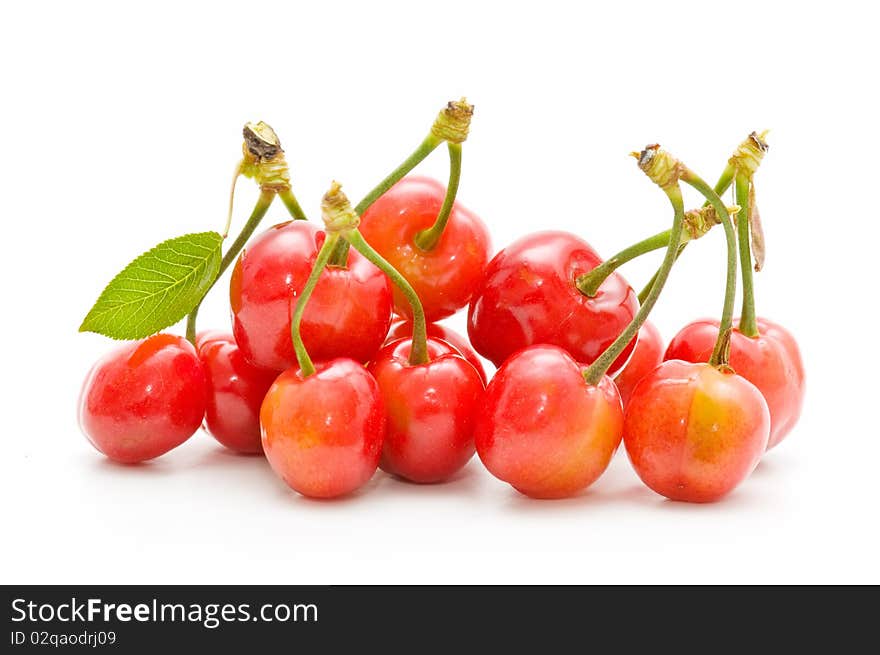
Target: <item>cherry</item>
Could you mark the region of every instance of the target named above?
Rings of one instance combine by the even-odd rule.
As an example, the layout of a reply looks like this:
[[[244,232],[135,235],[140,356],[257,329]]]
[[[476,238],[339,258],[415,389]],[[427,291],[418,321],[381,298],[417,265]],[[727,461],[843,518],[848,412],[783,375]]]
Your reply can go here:
[[[475,428],[475,443],[480,459],[491,473],[526,495],[537,498],[558,498],[572,495],[587,487],[605,471],[621,440],[623,415],[619,393],[611,379],[604,375],[596,385],[587,384],[584,375],[585,368],[563,349],[550,345],[536,345],[521,350],[506,361],[488,385],[482,410],[478,415]]]
[[[794,337],[780,325],[760,317],[756,319],[759,333],[757,337],[748,337],[739,330],[739,321],[735,322],[736,328],[732,331],[729,362],[734,371],[748,380],[758,388],[765,398],[770,412],[771,428],[768,449],[780,443],[796,424],[802,409],[805,391],[805,375],[800,353]],[[708,360],[718,333],[718,322],[713,320],[698,320],[687,325],[672,339],[663,358],[695,362],[704,362]]]
[[[485,386],[488,380],[482,363],[479,357],[474,351],[467,339],[451,329],[441,324],[429,323],[426,327],[427,335],[444,341],[454,347],[476,370]],[[386,344],[413,335],[413,323],[404,319],[401,319],[393,322],[386,340]]]
[[[256,366],[277,371],[289,368],[296,360],[291,342],[290,321],[296,299],[307,279],[326,234],[307,221],[292,221],[272,227],[252,241],[238,259],[232,274],[230,293],[235,340],[247,359]],[[304,342],[316,360],[327,360],[337,357],[348,357],[364,363],[370,360],[382,345],[391,321],[391,291],[389,281],[381,271],[356,252],[352,252],[346,267],[330,266],[324,270],[303,318],[301,329]]]
[[[277,376],[276,372],[259,368],[248,362],[236,344],[232,335],[219,332],[200,333],[197,342],[198,353],[207,377],[208,393],[204,427],[219,443],[235,451],[243,453],[263,453],[259,420],[260,407],[266,393]]]
[[[484,384],[476,369],[451,345],[441,340],[428,337],[426,346],[429,361],[423,364],[412,364],[409,360],[412,349],[412,338],[405,338],[386,344],[368,368],[375,378],[381,390],[387,414],[387,419],[381,466],[385,471],[414,482],[429,483],[444,481],[466,465],[474,453],[473,421],[483,395]]]
[[[260,412],[263,448],[272,469],[292,488],[305,496],[317,498],[332,498],[352,492],[367,482],[376,471],[380,459],[385,423],[385,413],[380,391],[375,380],[360,363],[348,358],[339,358],[326,362],[315,363],[313,374],[305,376],[299,368],[294,367],[283,373],[275,380],[265,397]]]
[[[730,492],[752,472],[766,449],[770,430],[770,417],[766,402],[758,389],[743,377],[705,363],[701,364],[679,361],[667,361],[655,369],[636,386],[625,413],[624,442],[630,461],[643,482],[653,490],[669,499],[693,502],[712,502]]]
[[[205,373],[194,347],[182,337],[166,334],[158,334],[140,341],[127,343],[107,354],[94,365],[84,382],[79,403],[79,422],[85,435],[96,449],[114,461],[127,464],[140,462],[157,457],[183,443],[197,430],[205,414],[207,392]]]
[[[627,363],[614,379],[625,407],[628,403],[634,389],[638,382],[660,364],[663,360],[664,347],[662,338],[657,328],[648,320],[639,330],[637,342]]]
[[[550,231],[531,234],[521,238],[499,252],[488,265],[483,281],[469,307],[468,333],[475,350],[498,366],[515,352],[529,345],[544,343],[564,347],[578,362],[591,364],[616,338],[633,318],[638,308],[636,295],[623,278],[616,273],[611,273],[592,298],[581,292],[576,285],[577,279],[601,263],[601,258],[586,242],[566,232]],[[609,370],[612,374],[626,363],[634,345],[630,342]]]
[[[409,176],[398,182],[367,209],[361,217],[360,230],[364,237],[413,287],[421,300],[428,321],[435,321],[453,314],[469,302],[481,279],[490,255],[490,240],[487,228],[477,215],[456,202],[436,244],[429,248],[418,245],[420,233],[431,228],[438,216],[447,191],[441,183],[427,177]],[[412,317],[410,306],[401,292],[394,288],[394,311],[405,317]]]

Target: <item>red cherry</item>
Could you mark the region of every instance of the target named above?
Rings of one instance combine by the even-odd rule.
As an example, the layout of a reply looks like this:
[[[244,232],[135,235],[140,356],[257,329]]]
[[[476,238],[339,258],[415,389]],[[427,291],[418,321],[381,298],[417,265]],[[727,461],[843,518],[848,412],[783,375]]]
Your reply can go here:
[[[805,392],[805,376],[801,355],[794,337],[782,327],[766,319],[758,318],[757,322],[760,336],[751,338],[734,329],[731,334],[730,365],[736,373],[747,379],[761,391],[769,408],[771,420],[771,430],[768,449],[780,443],[796,424],[802,409]],[[683,328],[671,341],[664,356],[667,361],[675,359],[693,362],[706,362],[711,355],[718,332],[719,321],[708,319],[693,322]]]
[[[326,234],[307,221],[292,221],[271,228],[253,240],[238,259],[232,274],[230,289],[234,336],[245,357],[256,366],[276,371],[287,369],[296,363],[291,341],[290,322],[296,299],[307,279]],[[365,364],[382,345],[391,320],[391,284],[382,272],[358,253],[351,250],[346,268],[330,266],[323,271],[306,309],[301,326],[303,340],[312,358],[318,361],[347,356]]]
[[[479,357],[470,345],[467,339],[448,327],[434,323],[427,323],[427,336],[440,339],[453,346],[476,370],[485,385],[488,380],[482,363]],[[411,337],[413,333],[413,322],[401,319],[392,323],[389,333],[386,339],[386,345],[401,338]]]
[[[205,373],[193,346],[183,338],[168,334],[158,334],[141,341],[127,343],[107,354],[95,364],[84,382],[79,403],[79,419],[82,430],[94,447],[112,460],[122,463],[136,463],[157,457],[186,441],[198,428],[205,414],[207,390]]]
[[[540,232],[523,237],[498,253],[489,264],[482,283],[470,305],[468,319],[468,333],[475,350],[498,366],[515,352],[527,346],[544,343],[558,346],[568,351],[579,363],[590,364],[608,347],[633,319],[638,309],[637,296],[622,277],[613,272],[604,282],[593,299],[581,293],[576,286],[577,277],[591,270],[603,260],[585,241],[565,232]],[[630,343],[609,370],[611,375],[625,364],[634,346]]]
[[[449,316],[469,302],[482,276],[490,255],[490,240],[487,228],[476,215],[456,202],[438,244],[429,251],[423,250],[414,243],[418,233],[432,226],[441,208],[447,190],[442,184],[430,178],[411,176],[403,179],[378,199],[361,217],[360,230],[367,242],[398,270],[414,288],[422,302],[426,318],[430,322]],[[404,296],[394,288],[394,308],[400,315],[411,318],[412,312]]]
[[[208,393],[204,427],[219,443],[235,451],[243,453],[263,453],[259,420],[260,408],[265,394],[277,376],[276,372],[256,367],[247,361],[230,334],[207,332],[199,335],[197,339],[198,353],[207,377]]]
[[[475,429],[475,441],[478,454],[489,471],[524,494],[537,498],[559,498],[573,495],[593,483],[606,469],[621,440],[623,421],[622,405],[615,384],[606,375],[597,386],[588,385],[583,376],[584,367],[573,359],[569,353],[555,346],[537,345],[522,350],[507,360],[488,385],[482,410],[478,416]]]
[[[643,482],[654,491],[671,499],[692,502],[712,502],[730,492],[753,471],[766,447],[770,428],[770,418],[766,403],[757,388],[740,375],[721,371],[710,365],[668,360],[653,371],[636,386],[625,414],[624,441],[630,461]]]
[[[266,395],[261,408],[260,417],[264,452],[273,470],[293,489],[306,496],[318,498],[330,498],[350,493],[363,485],[374,475],[379,463],[385,426],[385,411],[377,383],[361,364],[351,359],[340,358],[315,364],[316,373],[304,378],[298,368],[291,368],[277,378]]]
[[[473,421],[483,396],[484,385],[477,371],[449,344],[431,337],[427,341],[429,363],[415,365],[408,363],[413,339],[406,338],[387,344],[368,367],[381,389],[386,410],[387,420],[381,467],[388,472],[417,483],[430,483],[446,480],[467,464],[474,452]]]
[[[648,320],[639,330],[637,342],[627,363],[614,379],[625,407],[628,402],[637,383],[663,362],[664,344],[658,329]]]

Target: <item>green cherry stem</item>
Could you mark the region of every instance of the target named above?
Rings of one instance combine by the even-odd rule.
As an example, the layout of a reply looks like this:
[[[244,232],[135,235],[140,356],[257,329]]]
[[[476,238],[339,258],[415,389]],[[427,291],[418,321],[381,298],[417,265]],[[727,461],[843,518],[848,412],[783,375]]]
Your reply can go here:
[[[579,277],[575,283],[578,288],[586,297],[595,297],[601,285],[610,274],[623,264],[651,251],[667,247],[672,230],[667,230],[642,241],[627,248],[605,261],[589,272]],[[710,204],[685,212],[681,239],[676,256],[681,254],[686,243],[701,238],[710,231],[713,227],[721,222],[714,207]],[[651,287],[647,287],[639,297],[640,304],[646,298]],[[727,211],[738,211],[739,207]]]
[[[718,193],[696,174],[686,168],[681,175],[681,180],[690,185],[702,194],[715,208],[722,222],[726,238],[727,254],[727,272],[724,302],[718,337],[709,364],[715,366],[726,366],[729,353],[729,334],[732,324],[733,313],[736,293],[737,273],[737,239],[733,223],[727,210]]]
[[[719,196],[725,193],[730,187],[733,181],[736,171],[732,165],[728,164],[725,168],[715,185],[714,192]],[[650,291],[657,278],[657,272],[654,275],[638,295],[639,302],[643,303]],[[686,241],[679,246],[677,257],[681,256],[687,245]],[[712,204],[707,200],[704,205],[705,206]]]
[[[217,276],[200,301],[187,317],[186,338],[195,346],[197,317],[202,302],[223,274],[237,257],[260,223],[274,200],[276,192],[268,190],[263,190],[257,200],[248,221],[222,258]]]
[[[441,139],[430,133],[410,155],[363,198],[354,209],[358,216],[362,215],[374,202],[411,171],[429,155],[442,143]],[[342,239],[336,244],[336,249],[330,259],[331,266],[347,266],[348,248],[349,244],[346,239]]]
[[[380,197],[425,159],[443,142],[461,145],[467,138],[474,107],[463,98],[458,101],[450,101],[438,114],[428,134],[414,151],[395,169],[365,196],[353,209],[359,217]],[[348,244],[343,238],[337,245],[336,250],[331,258],[331,265],[345,266],[347,262]],[[454,197],[454,193],[450,201],[450,210]],[[458,166],[460,170],[460,150]],[[453,155],[450,149],[451,163]],[[447,190],[447,200],[449,197],[449,190]]]
[[[673,207],[674,218],[667,244],[666,255],[658,272],[656,282],[632,321],[618,337],[589,367],[583,374],[587,383],[594,386],[599,383],[610,367],[636,335],[648,317],[658,299],[676,260],[683,229],[684,207],[680,186],[676,184],[663,187]]]
[[[448,185],[442,206],[434,223],[431,227],[417,233],[414,239],[416,245],[423,250],[428,251],[433,250],[437,245],[442,235],[447,223],[455,201],[460,182],[461,173],[462,147],[461,143],[448,142],[449,161],[450,165]]]
[[[360,216],[380,197],[425,159],[441,144],[442,140],[430,133],[409,156],[395,169],[372,189],[354,208],[355,212]]]
[[[302,340],[300,325],[308,301],[323,271],[326,267],[333,251],[340,238],[339,233],[327,232],[325,240],[317,256],[311,271],[297,301],[291,321],[291,336],[294,350],[300,370],[305,378],[315,373],[315,368]]]
[[[289,168],[277,134],[267,123],[261,121],[246,123],[243,129],[242,159],[236,168],[230,192],[227,220],[223,236],[225,240],[231,223],[236,184],[240,175],[256,180],[261,191],[250,217],[241,231],[222,258],[218,273],[211,285],[187,317],[186,338],[195,346],[197,316],[203,301],[219,279],[238,256],[266,214],[276,195],[280,196],[295,219],[306,219],[305,215],[291,190]]]
[[[737,171],[736,167],[732,164],[728,163],[713,188],[716,194],[720,196],[724,194],[731,186],[734,182]],[[706,199],[704,206],[711,205],[710,201]]]
[[[578,277],[576,285],[580,292],[589,297],[594,297],[601,285],[609,275],[622,265],[640,256],[669,245],[671,230],[667,230],[630,246],[604,261],[589,272]]]
[[[354,209],[358,216],[362,215],[373,203],[419,164],[441,144],[442,140],[430,133],[409,156],[396,168],[369,192],[358,204]],[[336,249],[331,257],[331,265],[342,266],[347,266],[348,248],[349,244],[346,239],[341,239],[337,244]]]
[[[715,193],[720,196],[729,188],[734,181],[735,177],[743,172],[751,179],[760,165],[768,149],[766,139],[767,131],[752,132],[738,145],[721,175],[714,188]],[[641,303],[647,295],[656,278],[656,274],[638,296]],[[681,245],[680,251],[684,250],[685,244]],[[705,206],[711,204],[707,199]]]
[[[307,216],[301,207],[297,199],[290,188],[278,190],[278,195],[287,209],[289,213],[294,220],[307,220]]]
[[[413,365],[419,365],[428,363],[426,320],[422,305],[416,292],[404,277],[388,262],[366,242],[360,232],[355,228],[345,233],[346,238],[351,246],[368,260],[385,273],[404,295],[409,303],[413,314],[413,329],[412,346],[409,363]]]
[[[748,337],[757,337],[759,333],[756,319],[752,260],[750,244],[750,223],[749,219],[751,210],[749,193],[750,189],[750,180],[744,173],[737,173],[735,182],[737,204],[741,207],[737,217],[736,227],[738,234],[738,241],[740,257],[741,276],[743,284],[743,298],[739,330]]]

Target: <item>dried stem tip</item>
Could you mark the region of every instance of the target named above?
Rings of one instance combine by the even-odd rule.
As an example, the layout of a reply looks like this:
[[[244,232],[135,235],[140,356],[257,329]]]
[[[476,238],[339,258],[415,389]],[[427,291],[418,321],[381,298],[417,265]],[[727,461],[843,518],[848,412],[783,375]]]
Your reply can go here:
[[[734,153],[729,160],[729,164],[739,172],[744,173],[750,180],[756,171],[769,147],[766,141],[767,129],[759,133],[753,131],[736,149]]]
[[[450,101],[444,109],[440,112],[431,129],[431,133],[438,139],[452,143],[460,144],[466,140],[468,136],[470,124],[474,109],[473,105],[467,103],[466,98],[462,98],[458,101]]]
[[[685,212],[683,220],[683,229],[682,242],[698,239],[708,233],[714,225],[721,224],[721,220],[718,215],[716,210],[711,204],[703,207]],[[741,209],[737,206],[729,206],[727,209],[729,216],[735,216]]]
[[[661,149],[657,143],[646,146],[641,152],[632,152],[631,155],[637,159],[640,169],[653,181],[664,190],[675,186],[686,169],[682,163],[666,151]]]
[[[243,133],[244,140],[242,147],[243,157],[240,167],[241,174],[256,181],[263,190],[274,191],[282,191],[290,188],[290,178],[288,166],[279,138],[273,129],[266,123],[260,121],[256,123],[249,122],[244,126]]]
[[[273,129],[263,121],[255,123],[250,122],[246,123],[243,129],[244,144],[247,151],[256,159],[265,160],[274,158],[279,152],[283,152],[281,147],[279,138]]]
[[[358,227],[360,219],[352,207],[350,201],[341,189],[339,182],[333,181],[330,188],[323,198],[321,203],[322,215],[326,230],[330,233],[347,231]]]

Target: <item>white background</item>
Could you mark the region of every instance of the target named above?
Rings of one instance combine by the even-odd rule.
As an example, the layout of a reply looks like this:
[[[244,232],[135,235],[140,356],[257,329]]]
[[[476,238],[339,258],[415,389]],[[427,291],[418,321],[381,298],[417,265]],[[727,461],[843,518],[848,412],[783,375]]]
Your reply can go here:
[[[136,9],[126,3],[15,3],[4,8],[0,29],[3,153],[0,157],[3,317],[0,580],[5,583],[678,582],[880,582],[878,554],[876,301],[878,218],[877,22],[868,3],[600,3],[445,2],[437,3],[152,3]],[[78,388],[91,363],[113,343],[76,329],[104,284],[134,256],[171,235],[223,227],[230,174],[239,156],[241,124],[264,119],[280,133],[301,203],[316,219],[319,197],[335,177],[358,199],[419,143],[441,105],[464,94],[477,106],[471,136],[466,144],[460,199],[488,222],[497,247],[538,227],[577,231],[605,255],[669,225],[668,203],[626,154],[656,140],[712,182],[736,144],[752,129],[771,128],[771,149],[756,179],[768,243],[767,267],[757,280],[758,312],[788,326],[799,338],[808,372],[808,396],[800,425],[736,492],[719,504],[699,506],[666,502],[642,486],[620,452],[606,475],[581,497],[555,502],[530,501],[487,474],[475,459],[454,483],[418,488],[380,474],[356,496],[337,502],[309,502],[286,488],[260,459],[231,456],[203,433],[149,466],[115,467],[92,450],[76,426]],[[667,340],[684,322],[721,311],[723,240],[719,229],[683,257],[654,316]],[[202,326],[228,326],[224,291],[216,291],[202,312]],[[634,286],[641,287],[660,255],[624,269]],[[237,198],[236,225],[240,227],[256,195],[246,180]],[[446,176],[445,156],[440,150],[420,171]],[[286,218],[279,203],[268,220]]]

